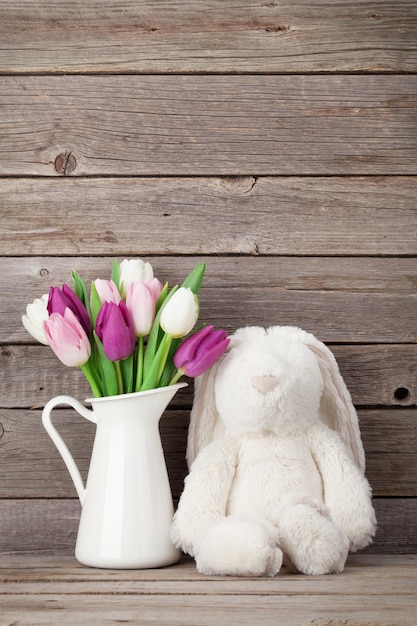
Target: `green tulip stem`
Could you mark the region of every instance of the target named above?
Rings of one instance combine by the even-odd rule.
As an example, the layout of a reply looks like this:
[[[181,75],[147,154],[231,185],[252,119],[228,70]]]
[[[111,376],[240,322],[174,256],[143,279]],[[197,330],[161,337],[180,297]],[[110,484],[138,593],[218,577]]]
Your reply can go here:
[[[179,368],[174,376],[173,376],[168,384],[168,385],[172,385],[176,383],[180,378],[181,376],[185,374],[185,373],[184,369],[180,368]]]
[[[138,343],[137,366],[137,373],[136,378],[135,391],[139,391],[141,387],[143,380],[143,376],[144,354],[144,336],[138,338]]]
[[[102,396],[102,392],[100,387],[100,383],[98,378],[97,373],[92,362],[92,357],[83,365],[81,365],[81,369],[88,381],[92,390],[94,397],[98,398]]]
[[[167,334],[164,337],[162,344],[163,345],[162,352],[157,373],[157,384],[158,384],[163,372],[168,356],[172,341],[173,341],[173,337]]]
[[[116,375],[118,387],[118,391],[120,395],[124,393],[123,385],[123,381],[120,363],[119,361],[115,361],[114,364]]]

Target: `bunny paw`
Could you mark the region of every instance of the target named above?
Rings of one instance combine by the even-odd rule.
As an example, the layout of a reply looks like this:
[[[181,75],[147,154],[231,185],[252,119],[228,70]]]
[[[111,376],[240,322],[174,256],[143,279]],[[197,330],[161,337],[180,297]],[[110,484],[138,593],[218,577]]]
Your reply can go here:
[[[279,528],[285,553],[297,570],[305,574],[322,574],[335,573],[343,571],[349,548],[349,541],[345,534],[328,517],[326,508],[321,511],[318,507],[300,503],[287,509],[280,519]]]
[[[279,572],[282,564],[283,555],[264,527],[255,522],[244,520],[230,516],[216,521],[207,529],[200,541],[195,558],[198,571],[203,574],[212,575],[258,576],[266,575],[273,576]]]

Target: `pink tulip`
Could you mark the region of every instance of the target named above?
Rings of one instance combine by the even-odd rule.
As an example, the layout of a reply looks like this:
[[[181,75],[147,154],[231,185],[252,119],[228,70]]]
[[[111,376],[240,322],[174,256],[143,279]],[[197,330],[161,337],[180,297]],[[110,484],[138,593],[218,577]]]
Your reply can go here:
[[[91,351],[90,343],[87,335],[83,327],[77,317],[71,309],[67,307],[62,315],[56,312],[51,314],[48,319],[43,322],[43,327],[47,341],[58,358],[66,365],[72,367],[80,367],[86,363],[90,357]]]
[[[181,374],[185,374],[190,377],[194,377],[199,376],[216,363],[226,350],[230,342],[224,330],[214,330],[212,326],[206,326],[192,335],[183,342],[174,354],[174,363]]]
[[[136,337],[142,337],[149,334],[155,317],[156,300],[154,294],[148,284],[143,282],[134,282],[129,285],[126,298],[126,305],[133,320],[135,333]]]
[[[154,278],[144,281],[146,286],[150,289],[154,296],[155,301],[156,303],[162,291],[163,287],[162,283],[155,276]]]
[[[100,299],[101,303],[108,302],[113,302],[118,305],[121,300],[121,296],[118,289],[116,285],[112,280],[96,279],[94,283],[97,293]]]
[[[104,352],[108,359],[112,361],[118,361],[127,358],[133,352],[136,342],[133,321],[123,299],[118,305],[113,302],[104,302],[99,312],[96,323],[96,333],[103,345]]]
[[[84,305],[71,288],[64,283],[61,290],[59,287],[51,287],[50,289],[47,309],[49,314],[58,313],[64,316],[65,310],[67,307],[73,312],[82,325],[87,335],[90,333],[90,319],[87,311]]]

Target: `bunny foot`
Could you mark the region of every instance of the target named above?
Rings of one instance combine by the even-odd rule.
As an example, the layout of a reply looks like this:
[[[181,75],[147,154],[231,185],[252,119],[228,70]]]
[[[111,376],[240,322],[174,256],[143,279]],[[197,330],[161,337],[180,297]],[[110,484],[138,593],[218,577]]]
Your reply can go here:
[[[203,574],[210,575],[259,576],[265,575],[273,576],[278,573],[282,565],[283,554],[265,527],[253,521],[244,520],[231,516],[213,522],[206,530],[201,538],[195,557],[198,571]]]
[[[279,523],[280,544],[289,560],[299,572],[311,575],[327,574],[342,572],[348,555],[349,541],[345,534],[331,519],[326,506],[321,507],[316,503],[301,503],[293,505],[289,505],[281,515]]]

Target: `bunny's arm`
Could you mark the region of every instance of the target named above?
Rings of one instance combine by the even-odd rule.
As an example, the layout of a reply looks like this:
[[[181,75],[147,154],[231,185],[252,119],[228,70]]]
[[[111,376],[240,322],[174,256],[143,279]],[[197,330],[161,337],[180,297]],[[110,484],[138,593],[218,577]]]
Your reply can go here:
[[[354,551],[364,547],[370,543],[375,533],[376,527],[375,513],[372,504],[371,488],[366,478],[354,462],[347,448],[337,433],[325,426],[320,425],[310,432],[310,440],[311,452],[322,477],[325,503],[329,507],[332,518],[337,525],[344,530],[350,541],[350,550]]]
[[[227,504],[231,485],[233,480],[237,459],[237,447],[235,439],[231,437],[223,437],[221,440],[216,440],[201,450],[192,465],[188,476],[186,477],[184,487],[173,522],[171,530],[171,536],[174,544],[193,557],[198,546],[198,538],[209,523],[226,515]]]

